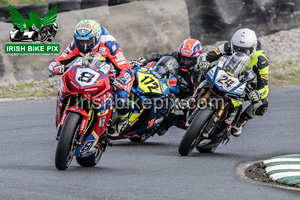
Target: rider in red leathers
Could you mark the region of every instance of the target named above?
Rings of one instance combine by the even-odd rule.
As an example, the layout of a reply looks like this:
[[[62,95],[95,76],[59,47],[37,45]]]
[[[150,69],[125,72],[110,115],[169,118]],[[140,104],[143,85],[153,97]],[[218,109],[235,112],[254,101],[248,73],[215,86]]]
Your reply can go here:
[[[49,66],[49,70],[52,74],[54,70],[64,73],[64,66],[70,63],[78,57],[85,54],[98,52],[107,60],[111,61],[117,73],[117,77],[114,81],[114,86],[115,84],[118,88],[115,93],[115,97],[116,107],[118,111],[119,117],[118,122],[116,128],[119,133],[125,130],[128,125],[129,109],[129,94],[132,84],[134,80],[133,72],[130,65],[124,56],[119,44],[113,36],[109,34],[109,32],[97,22],[93,20],[82,20],[76,25],[74,32],[74,39],[67,47],[60,56],[50,62]]]

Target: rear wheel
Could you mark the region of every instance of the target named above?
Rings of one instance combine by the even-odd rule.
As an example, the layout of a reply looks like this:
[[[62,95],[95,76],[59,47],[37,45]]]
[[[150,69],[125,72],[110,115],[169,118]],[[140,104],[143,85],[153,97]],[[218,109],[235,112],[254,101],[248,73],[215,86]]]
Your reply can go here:
[[[201,138],[201,136],[207,124],[207,123],[211,116],[214,112],[212,109],[208,108],[205,109],[200,111],[195,117],[184,135],[181,141],[179,146],[178,151],[182,156],[186,156],[192,152],[192,151],[196,146],[199,142]]]
[[[148,134],[144,136],[132,137],[128,139],[133,142],[137,143],[141,142],[140,143],[144,142],[152,136],[149,134]]]
[[[77,147],[76,142],[76,136],[80,126],[80,120],[81,116],[77,113],[69,112],[66,119],[61,131],[59,140],[57,146],[55,158],[55,164],[58,170],[64,170],[68,168],[74,156]]]

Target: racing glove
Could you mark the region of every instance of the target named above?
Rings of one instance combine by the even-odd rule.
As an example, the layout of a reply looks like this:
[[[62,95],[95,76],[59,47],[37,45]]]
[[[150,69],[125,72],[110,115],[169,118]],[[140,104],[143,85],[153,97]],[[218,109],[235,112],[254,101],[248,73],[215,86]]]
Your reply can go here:
[[[50,62],[50,63],[48,68],[51,74],[63,74],[64,72],[65,66],[61,64],[59,65],[56,64],[55,61],[54,61]]]
[[[198,69],[203,70],[205,70],[209,68],[210,64],[206,59],[206,54],[204,54],[206,53],[202,54],[198,57],[197,61]]]
[[[261,94],[256,90],[254,90],[248,94],[249,99],[253,102],[258,102],[261,98]]]
[[[147,61],[146,60],[144,57],[141,57],[136,60],[130,60],[129,63],[132,67],[132,68],[139,67],[145,65]]]

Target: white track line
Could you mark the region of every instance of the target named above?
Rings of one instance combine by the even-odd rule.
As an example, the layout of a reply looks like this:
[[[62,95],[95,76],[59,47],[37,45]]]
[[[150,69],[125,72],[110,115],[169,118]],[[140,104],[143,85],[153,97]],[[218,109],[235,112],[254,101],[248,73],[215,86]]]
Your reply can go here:
[[[269,176],[274,180],[276,180],[282,178],[288,177],[299,176],[300,179],[300,172],[279,172],[281,173],[276,173]]]
[[[267,173],[275,170],[284,170],[295,169],[300,170],[300,165],[276,165],[274,166],[266,167],[266,171]]]
[[[265,160],[264,163],[267,164],[277,162],[300,162],[300,158],[277,158],[273,159]]]

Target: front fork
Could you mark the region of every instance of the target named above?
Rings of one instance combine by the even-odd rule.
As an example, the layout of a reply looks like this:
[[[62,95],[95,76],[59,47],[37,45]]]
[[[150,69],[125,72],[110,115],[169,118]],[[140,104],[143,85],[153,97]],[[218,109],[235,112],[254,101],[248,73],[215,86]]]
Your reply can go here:
[[[188,127],[189,127],[189,126],[197,114],[200,110],[202,105],[206,102],[207,102],[207,101],[211,94],[211,91],[207,91],[204,95],[200,100],[199,105],[197,103],[196,106],[198,107],[191,112],[187,112],[186,117],[187,120],[185,126]],[[194,95],[194,99],[196,97],[195,93]]]

